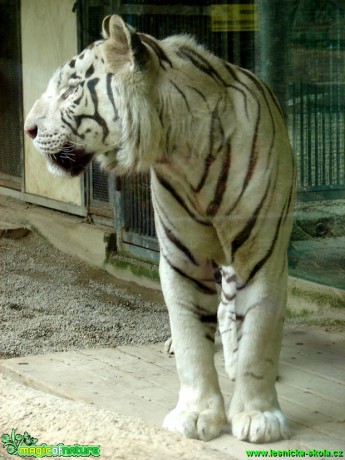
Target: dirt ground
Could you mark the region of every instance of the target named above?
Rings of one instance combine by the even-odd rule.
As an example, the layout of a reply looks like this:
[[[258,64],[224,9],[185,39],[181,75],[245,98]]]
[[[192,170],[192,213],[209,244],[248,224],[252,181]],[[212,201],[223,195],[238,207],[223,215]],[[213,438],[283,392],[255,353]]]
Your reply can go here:
[[[0,358],[7,358],[58,351],[65,351],[99,347],[112,347],[128,344],[140,344],[165,341],[170,336],[167,310],[160,292],[145,288],[118,280],[101,269],[94,268],[74,257],[64,254],[33,232],[29,232],[27,236],[18,239],[0,238]]]
[[[119,345],[139,344],[163,342],[170,336],[168,314],[161,292],[139,286],[132,282],[121,281],[99,268],[95,268],[75,257],[60,251],[36,233],[29,231],[26,236],[14,233],[13,235],[0,234],[0,358],[8,358],[59,351],[68,351],[99,347],[115,347]],[[329,329],[344,330],[345,324],[343,296],[329,309],[323,295],[318,294],[315,304],[320,305],[310,311],[304,307],[311,299],[305,299],[299,292],[299,297],[294,301],[298,308],[295,312],[288,304],[287,318],[290,324],[310,324]],[[289,300],[291,304],[293,288]]]

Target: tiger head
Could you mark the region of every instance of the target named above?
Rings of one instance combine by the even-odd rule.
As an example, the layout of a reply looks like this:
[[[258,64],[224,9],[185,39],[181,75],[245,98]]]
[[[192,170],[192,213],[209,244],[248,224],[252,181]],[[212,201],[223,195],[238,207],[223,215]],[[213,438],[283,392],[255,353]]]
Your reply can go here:
[[[105,169],[113,169],[118,173],[148,168],[164,149],[162,145],[161,126],[158,114],[155,87],[159,72],[159,64],[156,56],[142,41],[137,33],[118,16],[105,17],[103,24],[103,39],[96,42],[56,70],[50,81],[46,90],[33,106],[26,119],[24,128],[26,133],[32,138],[35,146],[47,159],[49,168],[52,172],[63,175],[76,176],[83,172],[94,157],[99,160]]]

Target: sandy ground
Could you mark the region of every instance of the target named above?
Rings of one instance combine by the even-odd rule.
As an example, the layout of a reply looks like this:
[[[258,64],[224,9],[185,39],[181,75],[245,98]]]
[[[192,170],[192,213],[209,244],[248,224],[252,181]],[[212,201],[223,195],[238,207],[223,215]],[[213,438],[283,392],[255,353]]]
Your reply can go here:
[[[203,442],[184,439],[180,436],[158,428],[132,417],[120,416],[113,412],[96,408],[80,402],[70,401],[37,391],[14,382],[0,375],[0,407],[5,409],[0,412],[0,426],[2,431],[0,437],[4,434],[11,434],[11,430],[15,427],[16,433],[21,434],[25,432],[38,439],[37,445],[44,443],[51,445],[62,443],[66,445],[100,445],[100,459],[105,460],[123,459],[128,460],[211,460],[231,460],[230,456],[213,450]],[[0,460],[13,460],[18,457],[8,454],[0,443]],[[64,457],[53,457],[58,459]]]
[[[168,313],[160,292],[139,287],[133,283],[127,283],[116,279],[102,270],[90,266],[76,258],[65,254],[56,249],[35,233],[30,232],[20,239],[0,238],[0,358],[8,358],[32,354],[41,354],[56,351],[76,350],[94,347],[112,347],[128,344],[142,344],[150,342],[162,342],[169,337]]]
[[[0,271],[0,359],[60,351],[68,351],[99,347],[115,347],[119,345],[161,342],[169,337],[168,315],[161,293],[118,280],[100,269],[94,268],[74,257],[62,253],[35,233],[29,232],[25,236],[15,234],[0,235]],[[202,442],[189,440],[149,424],[138,418],[124,416],[77,401],[71,401],[33,389],[0,373],[0,436],[10,433],[14,427],[19,434],[26,432],[38,439],[38,443],[74,445],[101,445],[101,459],[151,460],[172,459],[193,460],[226,459],[230,457],[214,450]],[[0,442],[0,459],[9,460],[13,459]]]

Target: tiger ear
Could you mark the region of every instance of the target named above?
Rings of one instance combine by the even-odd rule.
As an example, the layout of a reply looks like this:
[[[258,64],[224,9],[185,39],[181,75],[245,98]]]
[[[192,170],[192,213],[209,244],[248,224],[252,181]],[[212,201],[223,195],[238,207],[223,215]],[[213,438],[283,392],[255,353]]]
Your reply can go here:
[[[143,69],[146,67],[149,59],[149,54],[145,46],[140,39],[134,28],[124,22],[120,16],[112,15],[104,18],[102,26],[102,30],[103,36],[106,40],[104,46],[106,60],[113,70],[117,70],[121,68],[128,67],[133,70],[136,68]]]

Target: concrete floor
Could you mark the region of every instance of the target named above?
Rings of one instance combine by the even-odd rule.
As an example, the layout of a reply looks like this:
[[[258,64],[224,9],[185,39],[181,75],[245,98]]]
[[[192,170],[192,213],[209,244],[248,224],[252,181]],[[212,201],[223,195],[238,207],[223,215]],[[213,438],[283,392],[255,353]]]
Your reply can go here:
[[[113,349],[96,349],[17,358],[0,361],[0,372],[14,381],[23,383],[28,387],[57,396],[63,400],[82,402],[92,408],[106,409],[120,415],[138,417],[148,423],[160,427],[165,414],[175,405],[178,391],[178,380],[175,369],[175,358],[162,352],[163,344],[144,346],[126,346]],[[298,326],[286,326],[277,388],[281,405],[289,420],[293,432],[291,440],[271,444],[255,446],[236,440],[226,432],[219,438],[207,443],[207,447],[228,454],[225,458],[244,459],[248,449],[265,450],[338,450],[345,450],[345,336],[339,332],[326,332],[318,328]],[[234,384],[228,380],[224,372],[222,350],[217,344],[216,363],[223,393],[228,404]],[[219,458],[211,450],[208,458]],[[59,433],[59,441],[63,441],[63,433]],[[15,415],[8,414],[15,424]],[[4,406],[2,416],[7,412]]]

